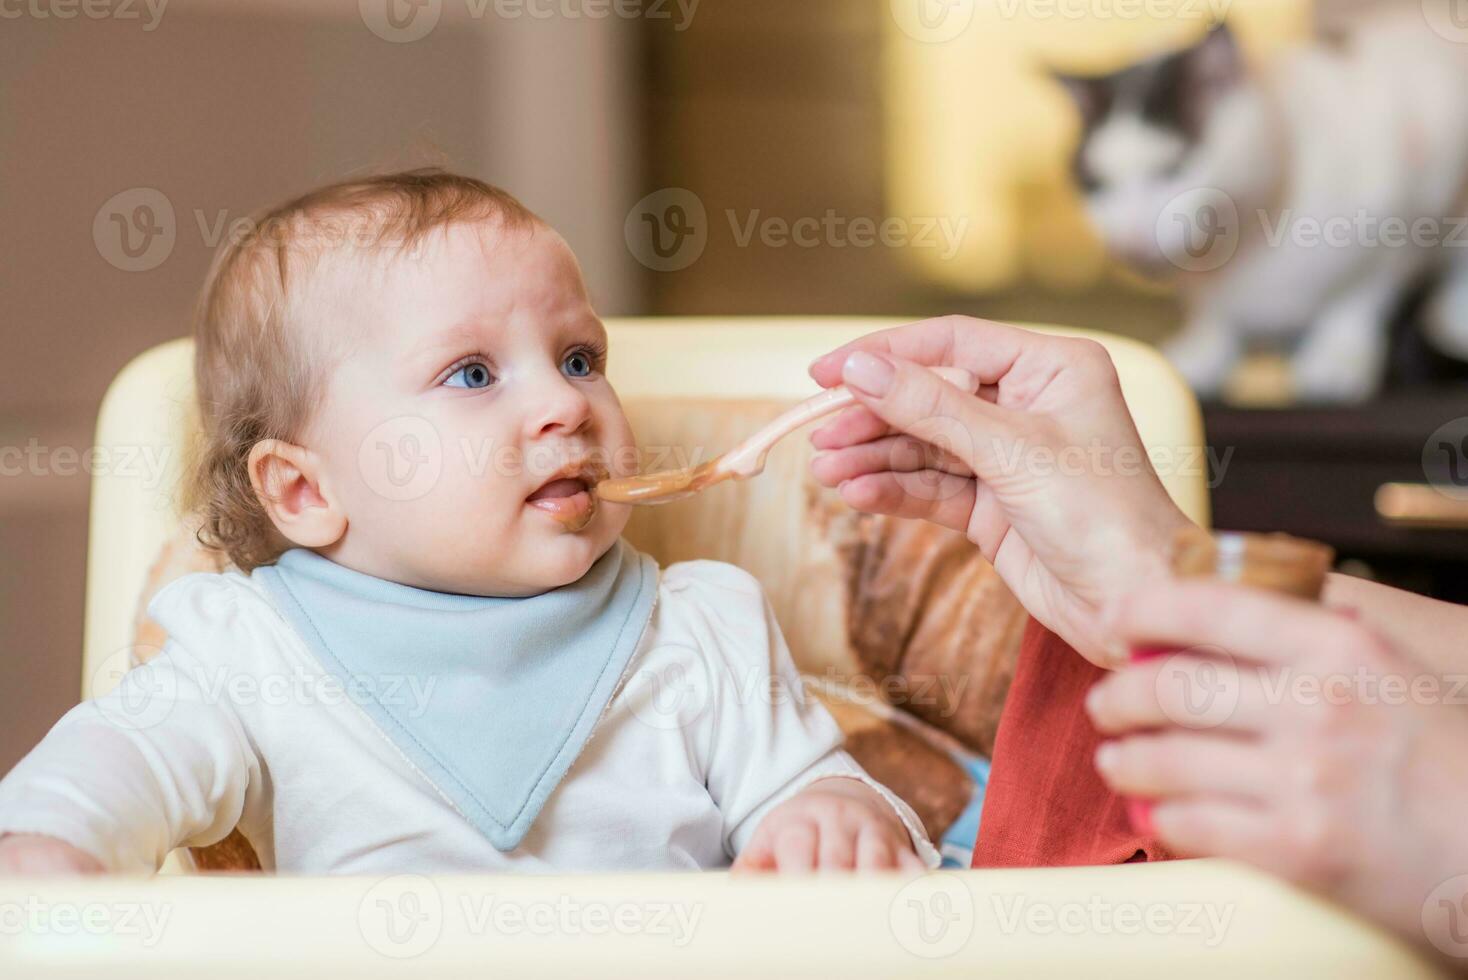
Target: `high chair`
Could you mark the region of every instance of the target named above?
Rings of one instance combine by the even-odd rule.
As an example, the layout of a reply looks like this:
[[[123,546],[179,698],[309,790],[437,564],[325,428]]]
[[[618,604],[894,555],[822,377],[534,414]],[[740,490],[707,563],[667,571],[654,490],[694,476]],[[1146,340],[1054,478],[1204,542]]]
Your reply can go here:
[[[938,872],[911,880],[894,876],[734,879],[723,873],[386,878],[184,875],[0,882],[0,906],[31,901],[52,909],[99,907],[112,916],[106,929],[0,931],[0,972],[7,976],[188,977],[458,977],[502,975],[768,976],[809,972],[838,977],[1122,974],[1134,977],[1289,975],[1430,976],[1433,972],[1402,944],[1329,905],[1245,867],[1216,860],[1082,869]],[[817,354],[896,321],[862,318],[609,320],[611,376],[643,446],[709,458],[786,404],[816,391],[804,368]],[[715,488],[692,500],[636,511],[627,537],[664,563],[700,556],[735,562],[763,581],[802,670],[858,670],[844,606],[848,573],[831,527],[852,515],[807,479],[808,442],[796,437],[776,448],[762,477]],[[138,598],[160,549],[178,532],[175,489],[192,412],[191,341],[179,339],[144,353],[121,372],[102,403],[97,438],[100,448],[145,447],[167,455],[167,479],[153,487],[134,474],[98,472],[93,484],[84,648],[84,697],[105,692],[135,656]],[[1141,434],[1154,458],[1174,461],[1161,472],[1168,490],[1193,520],[1208,522],[1200,414],[1190,392],[1154,350],[1132,340],[1096,334],[1112,355]],[[162,930],[123,929],[123,914],[143,908],[168,917]]]

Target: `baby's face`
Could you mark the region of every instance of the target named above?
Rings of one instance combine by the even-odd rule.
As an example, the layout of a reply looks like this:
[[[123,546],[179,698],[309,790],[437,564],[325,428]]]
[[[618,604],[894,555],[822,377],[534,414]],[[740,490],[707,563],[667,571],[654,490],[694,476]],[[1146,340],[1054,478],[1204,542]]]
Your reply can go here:
[[[600,502],[590,490],[600,478],[636,471],[635,440],[616,394],[604,375],[607,336],[589,301],[576,260],[561,236],[542,224],[518,230],[465,222],[437,231],[412,255],[328,274],[332,323],[321,325],[344,339],[345,354],[330,375],[324,400],[308,427],[305,445],[317,454],[348,524],[340,541],[319,551],[343,565],[397,582],[436,591],[483,595],[532,595],[576,581],[614,543],[626,525],[631,507]]]

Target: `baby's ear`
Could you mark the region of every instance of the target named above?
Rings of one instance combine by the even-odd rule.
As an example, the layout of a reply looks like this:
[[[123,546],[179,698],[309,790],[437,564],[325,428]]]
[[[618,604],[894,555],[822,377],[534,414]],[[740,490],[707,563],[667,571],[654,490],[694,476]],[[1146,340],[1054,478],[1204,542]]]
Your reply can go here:
[[[347,520],[324,478],[318,456],[305,448],[279,440],[270,439],[257,442],[251,450],[248,462],[250,480],[258,499],[279,532],[296,545],[311,548],[326,547],[338,541],[346,530]]]

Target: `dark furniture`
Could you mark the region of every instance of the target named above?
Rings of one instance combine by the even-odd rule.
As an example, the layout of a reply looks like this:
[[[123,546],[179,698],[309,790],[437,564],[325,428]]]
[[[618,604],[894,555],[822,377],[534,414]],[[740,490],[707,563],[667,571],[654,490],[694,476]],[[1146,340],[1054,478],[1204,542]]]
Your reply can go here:
[[[1215,525],[1223,530],[1283,531],[1327,542],[1336,548],[1346,569],[1418,592],[1461,603],[1468,602],[1468,458],[1468,386],[1390,396],[1359,407],[1261,410],[1205,406],[1205,423],[1213,464],[1211,478]]]

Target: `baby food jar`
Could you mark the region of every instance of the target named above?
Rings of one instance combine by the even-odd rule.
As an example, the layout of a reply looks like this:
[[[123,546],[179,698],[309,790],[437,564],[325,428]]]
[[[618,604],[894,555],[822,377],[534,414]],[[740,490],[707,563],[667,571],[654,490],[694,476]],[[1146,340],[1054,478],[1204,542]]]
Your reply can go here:
[[[1188,527],[1178,534],[1174,544],[1172,571],[1176,577],[1203,577],[1265,589],[1313,601],[1319,600],[1334,558],[1334,550],[1327,545],[1289,535],[1230,532],[1211,533],[1195,527]]]
[[[1180,578],[1206,578],[1253,587],[1318,602],[1334,559],[1334,549],[1321,543],[1278,533],[1210,532],[1190,526],[1179,533],[1174,543],[1171,565],[1173,576]],[[1127,811],[1134,828],[1140,832],[1151,833],[1151,801],[1140,799],[1127,800]],[[1131,650],[1132,661],[1140,661],[1177,653],[1179,649],[1139,646]]]

